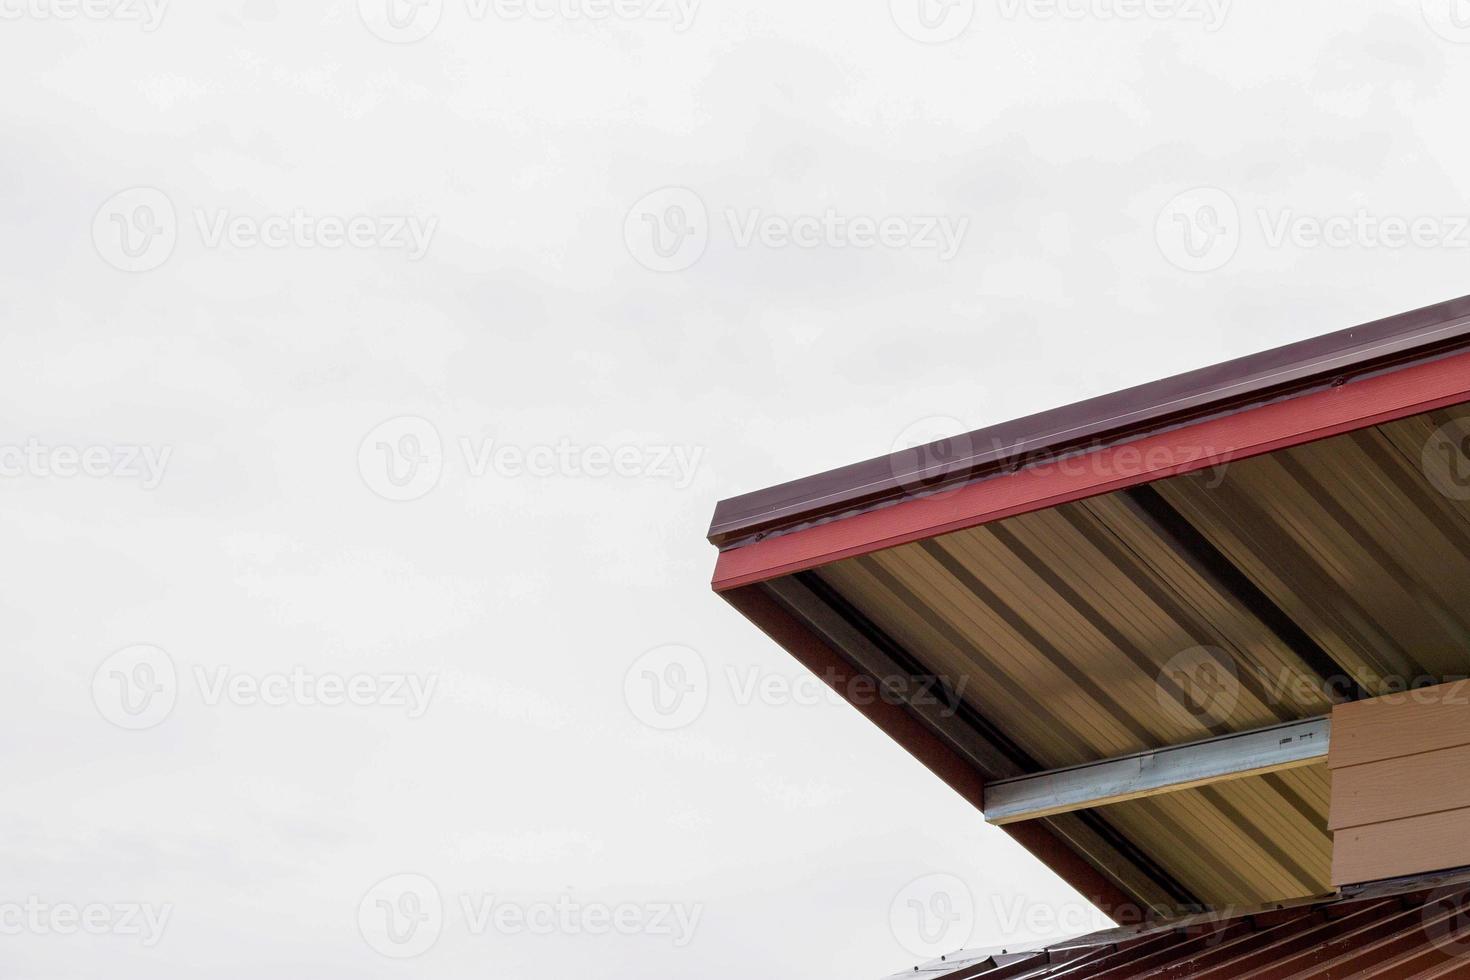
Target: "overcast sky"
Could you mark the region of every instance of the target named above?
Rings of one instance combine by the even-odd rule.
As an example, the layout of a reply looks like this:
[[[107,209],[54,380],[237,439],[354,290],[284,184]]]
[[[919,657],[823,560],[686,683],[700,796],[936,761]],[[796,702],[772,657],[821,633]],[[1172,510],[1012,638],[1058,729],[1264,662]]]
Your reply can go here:
[[[946,948],[1023,941],[1092,927],[1078,897],[851,709],[817,697],[794,662],[707,590],[715,552],[702,540],[716,499],[878,454],[952,426],[977,427],[1469,292],[1470,11],[1427,2],[1159,0],[864,0],[526,0],[322,0],[0,0],[0,208],[0,603],[6,683],[1,687],[0,972],[14,977],[878,978]]]

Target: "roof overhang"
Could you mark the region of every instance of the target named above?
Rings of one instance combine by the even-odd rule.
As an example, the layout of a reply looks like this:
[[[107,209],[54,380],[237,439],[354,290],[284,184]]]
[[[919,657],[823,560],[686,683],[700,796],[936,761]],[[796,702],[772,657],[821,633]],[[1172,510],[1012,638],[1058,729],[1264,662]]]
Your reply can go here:
[[[986,785],[1304,721],[1395,681],[1470,671],[1470,493],[1470,421],[1459,407],[1470,401],[1470,301],[1467,297],[722,502],[708,536],[720,548],[713,588],[971,802],[983,809]],[[1069,793],[1097,792],[1097,806],[1049,813],[1004,828],[1106,910],[1134,906],[1163,911],[1296,897],[1327,890],[1326,770],[1321,764],[1265,768],[1218,785],[1177,780],[1164,795],[1113,797],[1070,776]],[[1228,710],[1195,705],[1200,672],[1217,672],[1235,686]]]

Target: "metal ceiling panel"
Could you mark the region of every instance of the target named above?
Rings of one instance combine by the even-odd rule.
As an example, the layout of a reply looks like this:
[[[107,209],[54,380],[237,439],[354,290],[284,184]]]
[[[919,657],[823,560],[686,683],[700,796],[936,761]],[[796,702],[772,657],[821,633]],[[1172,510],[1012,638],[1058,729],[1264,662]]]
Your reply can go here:
[[[1425,454],[1441,427],[1470,428],[1470,409],[1462,406],[1233,464],[1219,486],[1209,487],[1188,476],[1156,484],[1158,491],[1373,694],[1391,693],[1394,684],[1421,678],[1463,676],[1470,668],[1470,507],[1437,488],[1426,471]]]
[[[1325,714],[1334,702],[1428,678],[1438,681],[1470,672],[1470,459],[1445,458],[1465,474],[1465,490],[1428,470],[1439,440],[1458,453],[1470,442],[1470,406],[1419,416],[1163,481],[1070,503],[828,564],[799,577],[942,682],[971,714],[1009,743],[1008,757],[1025,773],[1065,767]],[[1144,904],[1231,906],[1328,892],[1332,843],[1327,831],[1328,771],[1312,766],[1114,804],[1089,811],[1082,826],[1056,818],[1045,822],[1068,841],[1099,834],[1114,852],[1135,855],[1121,885]],[[1013,765],[986,778],[1014,775]]]

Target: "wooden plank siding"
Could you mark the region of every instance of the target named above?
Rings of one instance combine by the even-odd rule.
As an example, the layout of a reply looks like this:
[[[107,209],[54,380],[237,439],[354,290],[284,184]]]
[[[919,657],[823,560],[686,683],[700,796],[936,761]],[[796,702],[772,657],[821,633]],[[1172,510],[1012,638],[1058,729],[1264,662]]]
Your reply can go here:
[[[1464,680],[1335,707],[1332,716],[1333,736],[1328,758],[1332,781],[1329,825],[1334,834],[1332,881],[1336,886],[1470,866],[1470,763],[1470,681]]]

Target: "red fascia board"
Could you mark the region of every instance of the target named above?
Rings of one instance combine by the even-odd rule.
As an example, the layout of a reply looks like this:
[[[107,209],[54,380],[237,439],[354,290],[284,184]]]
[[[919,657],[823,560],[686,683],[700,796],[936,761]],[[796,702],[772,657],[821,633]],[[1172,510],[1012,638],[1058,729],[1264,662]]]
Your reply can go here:
[[[854,690],[877,690],[878,679],[855,667],[758,585],[724,591],[723,597],[749,620],[925,766],[975,808],[982,809],[984,781],[972,764],[898,703],[879,697],[853,697]],[[1141,909],[1119,887],[1038,821],[1009,824],[1000,828],[1082,895],[1115,920],[1137,921]],[[860,688],[858,678],[867,681]]]
[[[853,557],[1089,497],[1248,458],[1470,400],[1470,352],[1394,369],[1334,387],[1248,408],[1128,442],[1032,466],[931,495],[907,499],[868,512],[771,537],[719,553],[712,585],[719,593]]]

